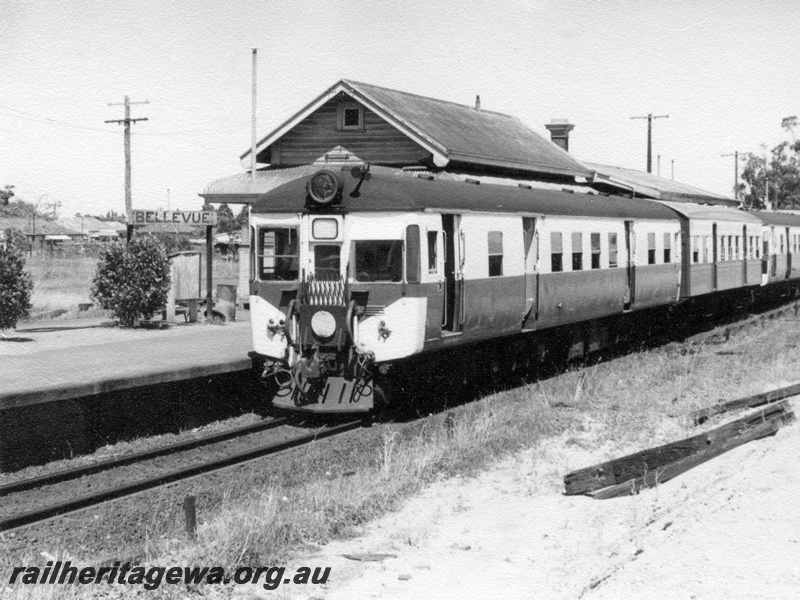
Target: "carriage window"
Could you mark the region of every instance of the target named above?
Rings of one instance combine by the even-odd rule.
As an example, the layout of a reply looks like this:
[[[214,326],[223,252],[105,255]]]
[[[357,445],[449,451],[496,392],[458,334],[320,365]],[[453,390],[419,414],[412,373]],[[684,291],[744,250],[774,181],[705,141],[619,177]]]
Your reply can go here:
[[[316,279],[323,280],[339,280],[341,273],[340,269],[341,265],[340,260],[340,247],[337,245],[316,245],[314,248],[314,274]]]
[[[734,247],[734,259],[739,261],[740,257],[740,236],[735,236],[734,241],[735,246]]]
[[[428,269],[430,274],[437,273],[438,269],[438,231],[430,231],[427,233],[428,245]]]
[[[551,232],[551,272],[559,272],[563,271],[563,259],[562,236],[561,232]]]
[[[601,265],[600,264],[601,249],[600,242],[600,233],[590,233],[591,251],[591,269],[599,269]]]
[[[782,233],[780,236],[780,253],[783,254],[784,252],[784,236]]]
[[[406,281],[409,283],[419,283],[421,280],[421,252],[420,227],[417,225],[408,225],[406,229]]]
[[[571,237],[572,243],[572,271],[580,271],[583,267],[582,254],[583,256],[582,247],[582,233],[578,232],[574,232]]]
[[[617,255],[618,251],[617,240],[617,233],[608,233],[609,243],[609,268],[615,268],[618,266]]]
[[[664,248],[663,253],[664,263],[667,264],[671,262],[671,237],[669,233],[664,233]]]
[[[701,262],[708,263],[709,261],[709,240],[710,236],[702,236],[703,242],[703,261]]]
[[[656,233],[647,233],[648,243],[648,264],[652,265],[656,263]]]
[[[728,260],[733,260],[733,240],[734,236],[728,236],[727,254]]]
[[[503,247],[502,232],[490,231],[488,234],[488,259],[489,277],[502,276],[503,272]]]
[[[265,280],[298,280],[299,268],[299,256],[297,232],[297,228],[293,227],[286,228],[259,228],[258,249],[258,264],[260,279]]]
[[[699,239],[700,240],[699,236],[692,236],[692,263],[698,263],[700,256]]]
[[[380,281],[389,282],[400,282],[402,278],[402,268],[403,264],[402,253],[403,244],[401,240],[361,240],[354,242],[355,270],[355,277],[358,282]]]

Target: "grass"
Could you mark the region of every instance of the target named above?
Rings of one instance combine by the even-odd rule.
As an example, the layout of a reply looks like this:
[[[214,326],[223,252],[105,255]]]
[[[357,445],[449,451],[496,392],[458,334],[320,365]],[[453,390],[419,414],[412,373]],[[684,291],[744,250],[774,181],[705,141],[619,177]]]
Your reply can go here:
[[[569,471],[697,433],[685,415],[697,408],[773,388],[795,379],[800,358],[800,323],[778,318],[764,327],[736,333],[727,343],[691,348],[676,343],[590,366],[576,367],[555,377],[486,396],[479,401],[452,409],[455,424],[449,435],[444,413],[430,415],[411,422],[380,425],[300,448],[236,470],[197,491],[200,507],[197,541],[188,544],[182,531],[179,488],[138,500],[125,522],[94,530],[85,538],[84,564],[91,564],[93,541],[112,535],[124,548],[126,535],[135,530],[146,539],[147,562],[154,565],[215,564],[231,569],[243,565],[284,565],[317,545],[358,535],[365,524],[391,511],[432,483],[457,476],[471,477],[510,457],[525,465],[525,479],[531,494],[560,494],[562,476]],[[34,595],[30,598],[79,597],[80,589],[62,589],[63,596]],[[167,598],[182,591],[161,588]],[[720,419],[711,419],[703,428],[718,426]],[[59,552],[74,561],[74,552]]]
[[[26,259],[26,270],[31,273],[34,284],[31,302],[30,320],[44,320],[56,318],[96,317],[105,315],[105,311],[97,307],[84,311],[79,310],[79,304],[92,302],[90,295],[91,284],[96,270],[98,259],[89,257],[84,258],[78,257],[61,258],[42,255]],[[229,262],[219,257],[215,257],[212,276],[215,283],[237,285],[239,262]],[[205,267],[201,275],[201,288],[205,294]]]

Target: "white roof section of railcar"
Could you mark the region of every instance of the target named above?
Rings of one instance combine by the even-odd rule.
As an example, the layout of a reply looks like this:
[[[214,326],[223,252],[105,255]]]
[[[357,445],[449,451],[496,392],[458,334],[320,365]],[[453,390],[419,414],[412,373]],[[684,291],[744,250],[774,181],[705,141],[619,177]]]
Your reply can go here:
[[[658,201],[659,203],[672,209],[679,214],[693,220],[723,221],[760,224],[763,222],[751,213],[741,211],[733,208],[717,205],[695,204],[683,202],[678,202]]]

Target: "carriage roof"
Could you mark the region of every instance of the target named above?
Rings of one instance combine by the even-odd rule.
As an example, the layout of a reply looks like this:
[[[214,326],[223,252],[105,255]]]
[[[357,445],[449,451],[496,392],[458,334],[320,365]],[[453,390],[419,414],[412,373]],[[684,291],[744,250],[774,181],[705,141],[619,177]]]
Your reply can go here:
[[[372,168],[371,178],[361,184],[358,197],[349,196],[359,182],[349,172],[333,171],[343,184],[339,210],[346,213],[359,212],[463,212],[516,213],[584,217],[599,217],[625,219],[645,219],[678,220],[677,215],[670,209],[656,202],[622,197],[575,193],[509,186],[448,181],[388,169]],[[299,178],[284,184],[262,195],[252,206],[251,213],[272,213],[303,212],[306,206],[308,178]]]

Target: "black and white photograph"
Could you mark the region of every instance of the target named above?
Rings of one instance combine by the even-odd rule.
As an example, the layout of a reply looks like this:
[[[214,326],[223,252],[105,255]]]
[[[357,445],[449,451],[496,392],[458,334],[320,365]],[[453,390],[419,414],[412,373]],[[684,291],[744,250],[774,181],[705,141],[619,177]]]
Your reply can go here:
[[[800,91],[800,5],[788,0],[732,1],[534,0],[286,0],[180,1],[0,0],[0,600],[128,599],[435,600],[790,600],[800,597],[800,427],[796,424],[800,379]]]

